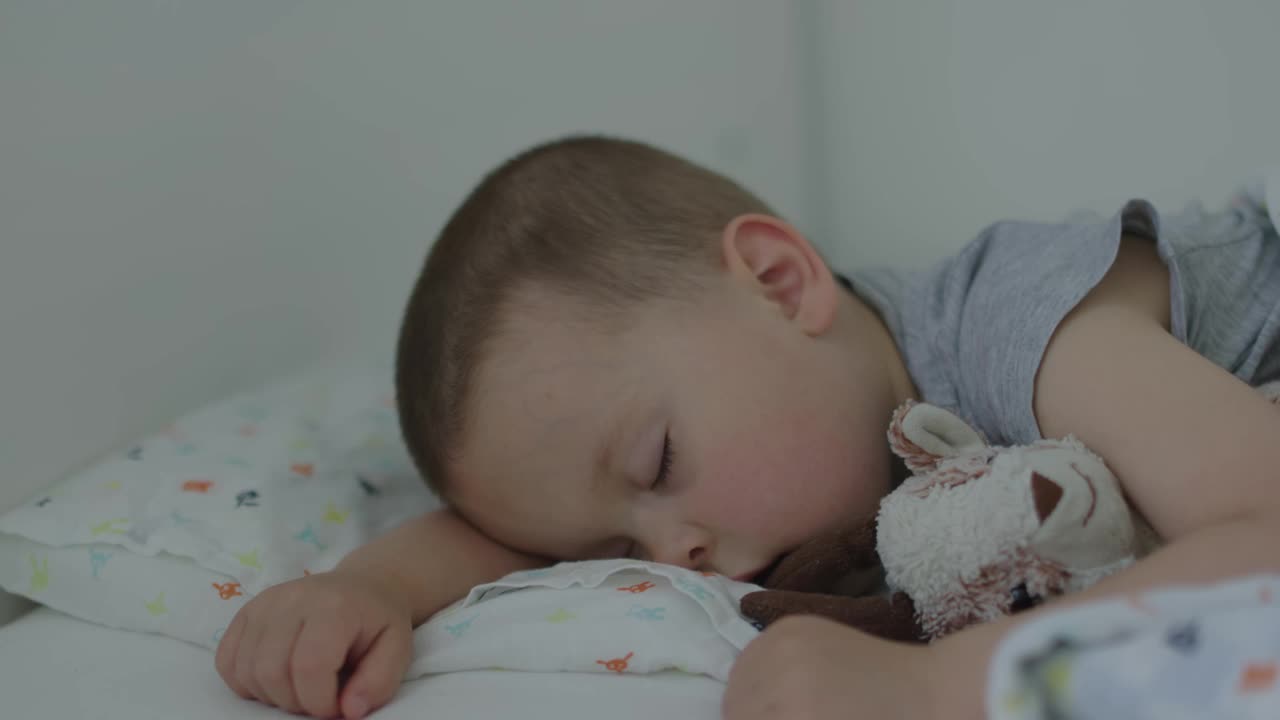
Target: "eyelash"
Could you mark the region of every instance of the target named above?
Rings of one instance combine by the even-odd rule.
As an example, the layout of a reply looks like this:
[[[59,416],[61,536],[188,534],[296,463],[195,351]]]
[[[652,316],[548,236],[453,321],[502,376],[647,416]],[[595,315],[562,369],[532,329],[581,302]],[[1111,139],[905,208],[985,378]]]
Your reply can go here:
[[[652,490],[658,489],[665,485],[669,477],[674,458],[674,452],[669,434],[665,434],[664,439],[659,468],[655,479],[650,488]]]

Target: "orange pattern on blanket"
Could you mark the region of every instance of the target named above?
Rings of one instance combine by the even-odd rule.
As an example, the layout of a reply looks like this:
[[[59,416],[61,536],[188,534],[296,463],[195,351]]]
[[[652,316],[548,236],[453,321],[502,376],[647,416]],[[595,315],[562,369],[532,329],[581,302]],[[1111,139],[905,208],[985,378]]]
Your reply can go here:
[[[314,466],[310,463],[300,463],[291,465],[291,471],[299,475],[306,477],[311,477],[314,472]]]
[[[1125,597],[1127,604],[1134,609],[1146,615],[1153,616],[1159,616],[1159,612],[1154,608],[1147,604],[1144,595],[1140,593],[1131,593]]]
[[[1275,662],[1262,662],[1260,663],[1251,663],[1245,666],[1241,674],[1238,688],[1238,692],[1242,694],[1269,690],[1275,685],[1279,668]]]
[[[654,583],[649,581],[645,581],[631,586],[617,588],[618,591],[636,594],[642,593],[656,586]]]
[[[210,583],[218,592],[221,599],[226,600],[236,596],[242,596],[243,594],[240,589],[240,583],[235,581],[222,584],[216,583]]]
[[[212,487],[214,483],[210,480],[204,479],[195,479],[186,481],[182,485],[183,492],[207,493]]]
[[[605,661],[597,659],[596,663],[605,666],[607,670],[620,674],[626,671],[628,666],[628,662],[633,656],[634,652],[628,652],[626,656]]]

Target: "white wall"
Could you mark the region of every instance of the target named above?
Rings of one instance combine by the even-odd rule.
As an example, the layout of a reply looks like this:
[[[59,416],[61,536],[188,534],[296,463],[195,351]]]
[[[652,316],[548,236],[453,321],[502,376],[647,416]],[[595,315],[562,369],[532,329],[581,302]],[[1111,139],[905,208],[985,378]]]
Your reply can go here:
[[[1195,197],[1219,203],[1233,185],[1264,165],[1280,161],[1280,1],[1256,0],[816,0],[812,18],[821,54],[819,83],[825,159],[818,169],[829,192],[821,218],[822,236],[838,263],[919,262],[958,247],[989,222],[1006,217],[1053,220],[1080,206],[1111,213],[1128,197],[1144,196],[1169,209]]]

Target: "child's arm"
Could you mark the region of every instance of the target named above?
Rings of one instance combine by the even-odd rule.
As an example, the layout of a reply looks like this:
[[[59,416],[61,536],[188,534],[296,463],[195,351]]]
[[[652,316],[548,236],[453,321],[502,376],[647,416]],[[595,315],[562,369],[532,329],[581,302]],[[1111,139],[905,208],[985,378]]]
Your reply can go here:
[[[439,510],[408,521],[389,533],[353,551],[340,562],[335,571],[374,575],[396,588],[395,592],[407,602],[414,628],[443,608],[459,599],[475,586],[498,579],[512,572],[547,565],[551,561],[517,553],[487,538],[451,510]]]
[[[1167,541],[1165,548],[1087,591],[1051,602],[1048,608],[1171,584],[1200,583],[1280,568],[1280,410],[1225,371],[1178,342],[1168,332],[1168,272],[1147,242],[1126,241],[1110,273],[1059,327],[1044,357],[1036,383],[1035,411],[1045,437],[1074,434],[1108,461],[1131,500]],[[887,643],[823,621],[805,618],[777,624],[750,646],[734,669],[725,701],[728,719],[756,717],[753,709],[770,707],[788,716],[841,717],[852,706],[871,716],[983,718],[986,675],[994,650],[1012,628],[1046,610],[1042,608],[964,631],[924,649]]]
[[[513,571],[548,564],[544,560],[516,553],[486,538],[451,511],[441,510],[416,518],[349,554],[332,572],[320,573],[269,588],[243,606],[224,634],[216,653],[216,668],[229,687],[243,697],[319,717],[360,717],[393,698],[411,658],[411,629],[462,596],[475,585],[494,580]],[[340,687],[341,676],[350,676]]]
[[[1053,606],[1173,584],[1202,583],[1280,568],[1280,435],[1280,409],[1225,371],[1178,342],[1168,331],[1168,272],[1147,243],[1127,243],[1107,277],[1058,329],[1043,360],[1036,386],[1036,413],[1045,437],[1074,434],[1105,458],[1134,504],[1169,543],[1128,570]],[[953,658],[981,659],[981,663],[958,664],[949,693],[969,711],[960,717],[981,717],[981,691],[992,650],[1012,627],[1026,618],[1020,616],[970,630],[940,644],[938,648]]]

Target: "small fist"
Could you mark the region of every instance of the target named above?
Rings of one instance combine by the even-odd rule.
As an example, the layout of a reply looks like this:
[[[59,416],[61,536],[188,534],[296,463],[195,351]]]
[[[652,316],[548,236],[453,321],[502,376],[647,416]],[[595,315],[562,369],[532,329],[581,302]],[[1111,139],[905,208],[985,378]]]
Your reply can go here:
[[[926,720],[939,716],[930,689],[937,662],[930,647],[885,641],[822,618],[801,616],[782,618],[749,644],[732,668],[721,711],[726,720],[785,718],[792,720],[833,720],[851,717],[896,717]]]
[[[322,718],[359,718],[390,700],[397,690],[412,656],[412,617],[406,601],[390,585],[374,576],[344,571],[316,574],[269,588],[245,605],[231,622],[217,649],[215,663],[218,672],[226,684],[240,696],[270,704],[292,713],[303,713]]]

